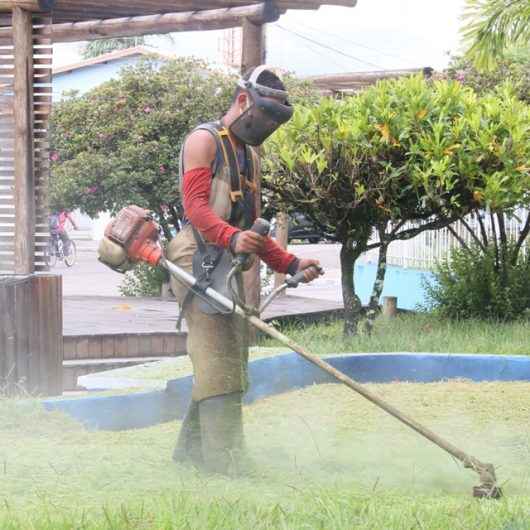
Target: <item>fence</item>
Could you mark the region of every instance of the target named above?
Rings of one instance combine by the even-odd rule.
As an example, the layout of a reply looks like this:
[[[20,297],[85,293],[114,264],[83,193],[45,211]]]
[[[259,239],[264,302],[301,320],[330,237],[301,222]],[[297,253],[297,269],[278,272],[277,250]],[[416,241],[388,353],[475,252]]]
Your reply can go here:
[[[389,247],[387,258],[389,264],[407,268],[413,268],[431,270],[436,262],[446,258],[453,247],[461,245],[458,240],[447,227],[440,230],[426,231],[409,240],[395,241]],[[511,217],[507,219],[506,226],[508,237],[517,238],[529,213],[528,211],[520,209]],[[450,226],[466,244],[472,243],[472,236],[462,222],[457,222]],[[476,217],[468,216],[465,221],[478,236],[479,233],[479,225]],[[492,236],[493,230],[489,216],[484,216],[483,221],[488,237]],[[418,224],[409,223],[400,230],[414,228]],[[528,252],[530,248],[528,239],[522,251]],[[370,260],[376,260],[377,256],[370,256]]]
[[[58,276],[41,275],[20,278],[15,276],[0,278],[0,391],[5,394],[25,392],[42,395],[60,395],[62,391],[62,372],[63,350],[62,323],[62,278]]]

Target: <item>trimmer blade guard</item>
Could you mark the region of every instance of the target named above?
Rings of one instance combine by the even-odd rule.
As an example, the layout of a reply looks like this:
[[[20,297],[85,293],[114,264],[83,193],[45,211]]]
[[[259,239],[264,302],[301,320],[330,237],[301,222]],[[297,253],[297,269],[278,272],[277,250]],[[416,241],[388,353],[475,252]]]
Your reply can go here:
[[[477,498],[496,499],[500,499],[503,495],[502,489],[500,487],[493,485],[494,486],[488,485],[480,485],[473,488],[473,497]]]

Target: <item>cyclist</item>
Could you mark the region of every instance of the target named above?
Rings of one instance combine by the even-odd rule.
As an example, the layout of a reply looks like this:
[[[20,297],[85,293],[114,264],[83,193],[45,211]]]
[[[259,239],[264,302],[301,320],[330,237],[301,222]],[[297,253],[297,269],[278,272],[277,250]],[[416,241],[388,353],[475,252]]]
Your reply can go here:
[[[67,229],[67,223],[69,222],[75,230],[78,230],[78,226],[70,212],[66,210],[59,210],[54,212],[50,215],[49,222],[50,233],[52,237],[59,236],[63,243],[63,251],[65,256],[70,255],[70,240]]]

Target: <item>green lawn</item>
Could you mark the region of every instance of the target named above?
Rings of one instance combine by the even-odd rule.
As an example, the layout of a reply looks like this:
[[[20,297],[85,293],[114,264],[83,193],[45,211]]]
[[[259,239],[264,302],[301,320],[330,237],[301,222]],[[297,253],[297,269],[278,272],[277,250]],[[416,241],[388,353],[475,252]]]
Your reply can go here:
[[[312,352],[319,355],[354,352],[425,352],[530,355],[530,321],[524,321],[513,323],[490,323],[478,321],[454,322],[439,319],[427,314],[404,314],[389,320],[381,317],[377,320],[372,337],[363,335],[350,339],[343,339],[340,322],[302,327],[298,326],[285,327],[282,331]],[[139,380],[139,386],[164,388],[167,380],[191,374],[191,364],[187,356],[152,364],[115,370],[107,374],[98,374],[98,377],[119,377]],[[289,352],[288,348],[270,339],[263,338],[258,347],[251,349],[250,358],[254,359]]]
[[[294,340],[316,354],[322,354],[346,352],[397,352],[401,351],[414,352],[471,353],[530,355],[530,320],[508,323],[493,323],[481,321],[451,321],[420,313],[421,314],[401,314],[396,319],[377,318],[372,338],[362,334],[358,337],[345,340],[342,336],[342,324],[338,322],[325,325],[316,325],[303,327],[297,326],[286,327],[282,331]],[[261,343],[265,346],[278,345],[271,340],[265,339]]]
[[[477,457],[494,463],[506,494],[502,501],[476,501],[471,496],[471,487],[477,483],[474,473],[463,469],[453,460],[344,387],[337,385],[316,386],[263,400],[245,408],[245,422],[249,453],[256,465],[251,477],[235,479],[201,475],[192,469],[171,463],[170,456],[179,426],[178,421],[146,429],[113,433],[85,431],[80,425],[58,413],[44,413],[35,402],[0,401],[0,529],[5,530],[47,530],[86,529],[295,530],[406,529],[453,530],[457,529],[530,530],[530,383],[474,384],[462,380],[449,383],[369,385],[372,390],[422,421]]]

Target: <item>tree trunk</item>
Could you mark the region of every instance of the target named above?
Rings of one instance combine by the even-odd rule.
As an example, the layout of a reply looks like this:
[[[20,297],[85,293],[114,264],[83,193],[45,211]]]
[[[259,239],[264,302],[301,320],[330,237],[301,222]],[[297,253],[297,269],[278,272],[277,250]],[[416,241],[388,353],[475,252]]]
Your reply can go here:
[[[501,284],[504,288],[507,284],[508,278],[507,279],[508,274],[507,270],[508,260],[508,237],[506,232],[506,228],[504,214],[503,212],[497,212],[496,215],[498,223],[499,232],[500,248],[500,266]]]
[[[176,234],[180,231],[179,220],[180,220],[177,209],[175,206],[171,205],[169,207],[170,220],[172,225],[175,230]]]
[[[163,211],[155,210],[158,216],[160,225],[164,234],[165,239],[169,242],[172,238],[172,234],[169,225],[164,216],[164,215]]]
[[[340,255],[342,292],[344,307],[344,325],[343,332],[346,337],[356,336],[358,332],[358,325],[362,316],[362,304],[355,292],[354,277],[354,266],[357,259],[364,249],[364,245],[356,245],[354,249],[352,239],[342,243]]]
[[[526,239],[530,233],[530,212],[527,216],[524,226],[520,232],[514,248],[513,253],[511,257],[511,264],[515,266],[517,262],[519,254],[524,243]]]
[[[364,326],[367,333],[371,335],[376,317],[379,307],[379,300],[384,286],[384,282],[387,266],[387,259],[388,243],[381,237],[381,245],[379,249],[378,264],[375,282],[374,283],[369,303]],[[384,236],[384,231],[380,231],[380,236]]]
[[[490,218],[492,234],[492,240],[494,249],[495,257],[495,270],[498,275],[500,272],[500,259],[498,241],[497,232],[495,223],[495,219],[494,215],[490,211]]]

